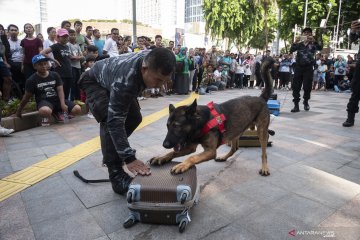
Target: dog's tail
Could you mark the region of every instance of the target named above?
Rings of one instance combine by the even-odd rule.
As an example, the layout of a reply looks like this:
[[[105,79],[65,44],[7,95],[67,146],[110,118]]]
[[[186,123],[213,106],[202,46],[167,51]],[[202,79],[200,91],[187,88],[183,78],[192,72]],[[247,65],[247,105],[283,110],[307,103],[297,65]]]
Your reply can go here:
[[[262,62],[261,67],[261,75],[264,82],[265,86],[260,96],[261,97],[266,101],[268,100],[273,92],[273,80],[270,73],[270,69],[274,63],[274,59],[270,57],[266,57],[264,61]]]

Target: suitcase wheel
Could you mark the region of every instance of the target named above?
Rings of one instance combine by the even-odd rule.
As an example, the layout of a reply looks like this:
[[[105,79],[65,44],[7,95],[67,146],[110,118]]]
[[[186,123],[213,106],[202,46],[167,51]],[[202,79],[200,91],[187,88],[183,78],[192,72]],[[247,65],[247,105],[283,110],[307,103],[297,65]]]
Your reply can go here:
[[[188,223],[189,222],[187,218],[186,217],[184,218],[180,221],[179,228],[179,232],[182,233],[184,232],[186,227]]]
[[[134,216],[132,215],[130,215],[125,221],[123,224],[124,229],[125,228],[129,228],[136,224],[137,221],[136,220]]]
[[[188,197],[188,193],[184,191],[181,196],[181,200],[180,198],[181,201],[181,204],[184,204]]]
[[[127,193],[127,194],[126,198],[128,203],[131,204],[135,199],[135,191],[134,189],[130,189]]]

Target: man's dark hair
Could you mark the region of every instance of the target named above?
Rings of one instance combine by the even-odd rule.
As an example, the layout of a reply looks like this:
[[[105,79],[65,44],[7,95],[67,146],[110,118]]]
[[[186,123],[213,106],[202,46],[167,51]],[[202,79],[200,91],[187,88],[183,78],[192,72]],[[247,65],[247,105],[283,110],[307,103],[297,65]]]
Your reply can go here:
[[[47,29],[47,33],[50,34],[50,32],[54,29],[56,28],[52,27],[48,27]]]
[[[157,35],[156,34],[155,39],[160,38],[162,39],[162,36],[161,35]]]
[[[170,40],[169,43],[169,44],[172,43],[174,44],[174,41]]]
[[[99,29],[93,29],[93,33],[99,32]]]
[[[81,21],[78,20],[74,22],[74,28],[75,26],[76,25],[81,25],[82,26],[83,25]]]
[[[131,40],[131,36],[125,36],[124,38],[124,42],[125,41]]]
[[[75,33],[77,32],[73,29],[69,29],[68,32],[70,34]]]
[[[173,52],[168,49],[164,48],[155,48],[146,56],[145,56],[144,60],[148,67],[153,70],[158,71],[163,75],[168,75],[175,71],[176,60],[174,55]]]
[[[98,48],[96,46],[92,45],[88,45],[87,47],[87,51],[90,52],[97,52],[98,50]]]
[[[87,26],[86,29],[87,32],[88,30],[94,28],[91,26]]]
[[[18,26],[14,25],[15,24],[10,24],[10,26],[9,24],[7,29],[9,32],[10,28],[10,27],[17,28],[15,29],[19,30]]]
[[[114,31],[119,31],[118,28],[112,28],[111,31],[112,34]]]
[[[62,28],[64,28],[65,25],[68,24],[71,26],[71,23],[69,21],[65,20],[63,22],[62,20],[61,27]]]

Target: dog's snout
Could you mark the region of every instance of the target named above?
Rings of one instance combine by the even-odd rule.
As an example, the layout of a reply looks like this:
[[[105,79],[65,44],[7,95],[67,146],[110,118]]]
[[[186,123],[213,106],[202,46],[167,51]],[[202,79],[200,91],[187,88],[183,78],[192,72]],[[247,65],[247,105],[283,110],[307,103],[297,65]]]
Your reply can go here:
[[[167,140],[166,139],[163,143],[163,147],[168,149],[171,148],[171,143]]]

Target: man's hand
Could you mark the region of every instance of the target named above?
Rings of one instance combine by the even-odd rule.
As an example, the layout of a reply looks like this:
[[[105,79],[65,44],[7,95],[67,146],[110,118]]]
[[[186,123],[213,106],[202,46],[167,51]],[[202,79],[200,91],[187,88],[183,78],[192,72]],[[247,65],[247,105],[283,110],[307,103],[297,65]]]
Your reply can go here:
[[[63,112],[68,112],[68,106],[65,104],[61,104],[61,108]]]
[[[351,32],[354,33],[360,28],[360,21],[358,20],[354,20],[356,21],[352,21],[351,24]]]
[[[151,167],[145,164],[141,161],[136,159],[130,163],[126,164],[127,167],[129,171],[130,171],[135,175],[139,174],[144,176],[145,175],[150,175],[151,173],[150,168]]]
[[[307,39],[308,42],[313,43],[314,41],[314,37],[312,36],[308,36]]]
[[[299,43],[301,38],[299,37],[301,36],[296,36],[295,39],[295,43]]]

